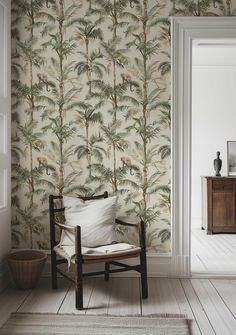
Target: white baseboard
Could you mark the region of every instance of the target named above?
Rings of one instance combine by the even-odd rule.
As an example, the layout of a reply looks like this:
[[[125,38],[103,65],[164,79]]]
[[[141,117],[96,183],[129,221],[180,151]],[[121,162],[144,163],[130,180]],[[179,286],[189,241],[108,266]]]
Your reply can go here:
[[[172,262],[172,275],[173,277],[182,278],[191,277],[191,271],[190,267],[189,256],[187,255],[183,256],[182,254],[181,256],[177,256],[173,257]]]
[[[200,229],[202,226],[202,218],[191,218],[191,229]]]

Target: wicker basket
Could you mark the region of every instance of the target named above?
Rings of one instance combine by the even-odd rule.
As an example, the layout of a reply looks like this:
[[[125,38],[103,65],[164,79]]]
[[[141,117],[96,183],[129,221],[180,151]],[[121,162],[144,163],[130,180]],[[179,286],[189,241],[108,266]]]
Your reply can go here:
[[[37,284],[41,274],[44,265],[47,258],[47,254],[45,252],[37,250],[26,250],[15,252],[9,255],[7,260],[10,268],[13,279],[17,288],[22,289],[27,289],[34,288]]]

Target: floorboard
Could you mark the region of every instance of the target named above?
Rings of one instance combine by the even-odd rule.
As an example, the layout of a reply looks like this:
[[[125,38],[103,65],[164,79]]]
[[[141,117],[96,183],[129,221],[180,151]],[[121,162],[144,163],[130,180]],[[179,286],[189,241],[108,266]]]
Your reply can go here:
[[[84,311],[77,311],[75,308],[75,298],[74,289],[67,281],[60,279],[58,290],[52,290],[50,286],[50,278],[42,278],[38,287],[30,291],[22,291],[11,288],[1,293],[0,298],[0,324],[3,324],[12,312],[66,313],[73,314],[114,315],[141,315],[145,316],[159,314],[167,314],[171,315],[180,314],[185,314],[190,323],[191,335],[231,335],[236,334],[236,280],[226,279],[192,279],[160,278],[149,278],[149,298],[144,300],[140,299],[140,283],[139,278],[128,278],[112,277],[107,283],[101,278],[95,278],[91,279],[87,278],[84,282]]]
[[[189,303],[184,290],[179,279],[171,279],[170,281],[173,289],[174,295],[175,293],[175,298],[178,304],[180,313],[183,314],[187,315],[187,316],[190,321],[190,325],[191,335],[199,335],[201,334],[195,319],[192,311],[191,306]]]
[[[218,335],[226,334],[231,335],[235,335],[236,325],[236,320],[228,309],[212,284],[208,279],[192,279],[191,282],[195,291],[196,292],[201,303],[204,308],[211,323],[214,327],[215,333]]]
[[[85,314],[88,307],[91,296],[93,291],[94,285],[94,279],[86,279],[85,281],[84,279],[83,296],[83,301],[84,309],[82,310],[77,310],[75,307],[75,289],[74,285],[72,285],[66,295],[62,305],[61,306],[59,310],[59,313],[72,314]]]
[[[174,291],[171,285],[170,279],[166,278],[149,278],[149,298],[142,301],[142,315],[157,314],[180,314],[180,310],[175,296]]]
[[[109,303],[112,284],[113,278],[112,278],[107,282],[102,278],[96,278],[94,281],[94,285],[92,294],[89,301],[88,307],[86,311],[86,314],[93,315],[107,315],[108,313],[108,309]]]
[[[20,307],[25,300],[29,295],[32,292],[29,290],[19,290],[11,288],[4,290],[0,295],[0,327],[1,327],[3,323],[7,320],[12,312],[16,312]]]
[[[67,280],[63,279],[58,279],[58,284],[59,286],[57,290],[52,290],[50,281],[46,278],[42,278],[39,283],[37,288],[34,289],[28,296],[20,307],[19,312],[42,313],[57,313],[61,306],[69,289],[70,284]]]
[[[126,278],[112,278],[112,283],[109,303],[108,310],[108,315],[120,315],[118,316],[127,315],[141,315],[140,292],[139,278],[129,278],[129,280]]]
[[[211,335],[215,334],[213,327],[213,326],[210,322],[207,314],[204,309],[204,308],[191,284],[191,281],[188,279],[182,279],[181,282],[186,295],[188,301],[194,316],[196,322],[199,328],[201,333],[204,335]]]
[[[236,318],[236,281],[234,280],[212,279],[214,280],[211,280],[212,285],[214,286],[221,298],[224,302],[227,307]]]
[[[216,275],[216,274],[224,276],[236,276],[236,234],[219,234],[207,235],[206,231],[197,228],[193,228],[191,232],[191,269],[194,276],[199,274],[204,275]]]

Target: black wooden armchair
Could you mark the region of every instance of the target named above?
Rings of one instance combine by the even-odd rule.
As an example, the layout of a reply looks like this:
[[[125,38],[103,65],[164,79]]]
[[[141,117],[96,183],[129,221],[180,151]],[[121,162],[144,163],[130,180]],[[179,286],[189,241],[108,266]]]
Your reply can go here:
[[[58,200],[62,205],[62,196],[49,195],[50,228],[51,254],[51,264],[52,286],[53,289],[57,289],[58,285],[57,278],[57,273],[58,273],[70,280],[75,284],[76,308],[80,310],[83,309],[83,278],[86,277],[95,275],[104,275],[104,279],[108,282],[110,273],[122,272],[132,270],[139,272],[141,276],[142,296],[143,300],[148,297],[147,271],[146,258],[145,233],[145,226],[143,221],[136,223],[130,223],[116,218],[116,223],[138,229],[139,237],[139,244],[136,248],[124,251],[101,255],[101,254],[94,255],[82,254],[81,231],[80,226],[72,227],[59,222],[57,219],[58,215],[63,216],[64,210],[63,206],[58,207]],[[58,253],[56,246],[60,243],[56,240],[56,226],[61,230],[64,229],[75,233],[75,256],[72,261],[75,266],[75,275],[73,279],[64,271],[57,266],[67,262],[66,258],[64,257],[62,253]],[[99,271],[87,273],[83,273],[83,264],[100,263],[105,263],[105,267],[104,271]],[[138,264],[131,266],[117,261],[136,257],[140,258]],[[84,200],[108,198],[108,193],[104,191],[104,194],[91,197],[79,197]],[[111,268],[111,265],[116,267]]]

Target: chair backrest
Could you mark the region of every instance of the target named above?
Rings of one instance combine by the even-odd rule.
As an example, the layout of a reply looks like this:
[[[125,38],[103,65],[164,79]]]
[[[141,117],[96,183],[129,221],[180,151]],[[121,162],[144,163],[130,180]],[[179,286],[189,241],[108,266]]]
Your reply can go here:
[[[63,196],[57,195],[58,196],[53,195],[49,195],[49,206],[50,226],[50,237],[51,249],[52,249],[59,243],[56,239],[56,227],[55,223],[57,214],[62,220],[64,217],[64,213],[65,209],[62,205],[62,202]],[[85,201],[90,200],[94,200],[108,198],[108,193],[106,190],[104,193],[99,195],[94,196],[85,196],[87,197],[81,196],[77,197]],[[60,202],[60,206],[56,205],[55,200],[59,200]]]

